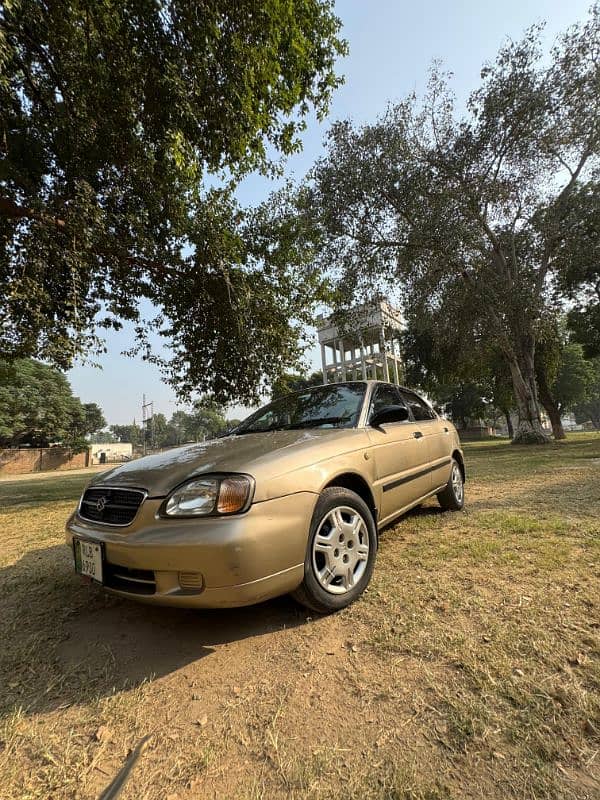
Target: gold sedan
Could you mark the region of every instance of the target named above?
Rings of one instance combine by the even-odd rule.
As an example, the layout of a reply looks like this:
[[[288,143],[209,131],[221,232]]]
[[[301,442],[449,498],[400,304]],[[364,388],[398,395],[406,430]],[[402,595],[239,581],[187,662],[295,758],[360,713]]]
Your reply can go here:
[[[324,613],[343,608],[356,599],[368,585],[375,563],[379,529],[434,494],[444,509],[461,510],[464,502],[464,461],[457,432],[451,423],[439,417],[423,399],[408,389],[377,381],[358,381],[314,387],[279,398],[249,417],[225,437],[145,457],[98,475],[84,492],[77,509],[67,522],[67,542],[73,550],[76,572],[120,595],[153,603],[192,607],[227,607],[247,605],[289,592],[311,609]]]

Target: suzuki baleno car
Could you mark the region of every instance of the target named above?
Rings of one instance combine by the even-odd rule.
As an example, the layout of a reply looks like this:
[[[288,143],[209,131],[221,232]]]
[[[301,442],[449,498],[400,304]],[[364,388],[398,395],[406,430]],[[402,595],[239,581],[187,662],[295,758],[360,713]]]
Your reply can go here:
[[[463,507],[465,471],[459,438],[453,425],[440,417],[413,391],[378,381],[357,381],[315,387],[282,397],[253,414],[225,437],[144,457],[96,476],[83,494],[78,507],[67,523],[67,542],[73,549],[76,572],[120,595],[159,604],[193,607],[230,607],[247,605],[290,592],[308,608],[324,613],[343,608],[357,598],[368,584],[375,564],[379,529],[434,494],[444,509],[457,510]]]

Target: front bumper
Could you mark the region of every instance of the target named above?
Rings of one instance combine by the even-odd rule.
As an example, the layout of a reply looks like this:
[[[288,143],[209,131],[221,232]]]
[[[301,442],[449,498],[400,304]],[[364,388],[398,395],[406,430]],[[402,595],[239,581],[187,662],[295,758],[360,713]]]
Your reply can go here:
[[[66,524],[66,541],[71,547],[73,536],[103,544],[106,564],[105,574],[110,577],[106,588],[119,595],[150,603],[187,607],[231,607],[249,605],[293,590],[301,583],[310,522],[319,495],[309,492],[294,494],[254,504],[244,515],[218,518],[167,520],[156,517],[162,499],[148,499],[143,502],[133,523],[126,527],[103,526],[84,520],[74,513]]]

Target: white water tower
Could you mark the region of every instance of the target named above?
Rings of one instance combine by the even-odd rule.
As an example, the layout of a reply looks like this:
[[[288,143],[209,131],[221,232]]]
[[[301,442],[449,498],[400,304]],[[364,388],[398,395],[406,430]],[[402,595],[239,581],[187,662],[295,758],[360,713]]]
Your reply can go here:
[[[333,318],[320,315],[317,319],[317,329],[321,352],[323,378],[325,384],[349,380],[379,379],[398,384],[402,382],[402,362],[400,352],[399,339],[403,326],[402,315],[385,299],[379,299],[371,303],[367,303],[352,309],[343,318],[343,322],[338,325]]]

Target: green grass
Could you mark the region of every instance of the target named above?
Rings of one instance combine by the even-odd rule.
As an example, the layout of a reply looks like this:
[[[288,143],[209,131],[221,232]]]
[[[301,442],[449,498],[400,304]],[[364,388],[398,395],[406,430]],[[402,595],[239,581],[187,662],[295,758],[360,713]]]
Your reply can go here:
[[[63,473],[51,478],[33,479],[14,481],[6,480],[0,481],[0,509],[17,508],[37,508],[56,502],[68,502],[74,504],[78,501],[84,487],[90,481],[90,475],[67,475]]]
[[[306,615],[286,599],[245,610],[205,613],[154,609],[106,597],[73,577],[70,554],[63,543],[63,526],[89,476],[58,475],[50,479],[0,483],[0,642],[0,787],[3,800],[95,797],[109,783],[133,745],[148,732],[153,737],[125,787],[123,800],[204,797],[330,800],[345,797],[394,800],[599,800],[600,784],[600,435],[572,434],[566,442],[546,447],[513,447],[501,440],[466,443],[467,503],[464,513],[442,514],[433,500],[383,532],[374,579],[361,600],[341,613],[323,619]]]
[[[600,743],[600,532],[598,521],[600,514],[600,436],[571,436],[567,443],[545,448],[513,448],[500,442],[467,444],[466,451],[468,473],[467,496],[473,498],[463,514],[447,517],[428,507],[410,516],[383,540],[379,559],[387,566],[376,574],[367,603],[355,611],[370,627],[369,643],[383,666],[395,657],[419,660],[429,677],[421,682],[422,726],[439,742],[448,774],[477,774],[478,796],[563,798],[600,797],[597,761]],[[463,797],[464,788],[454,787],[452,797]]]

